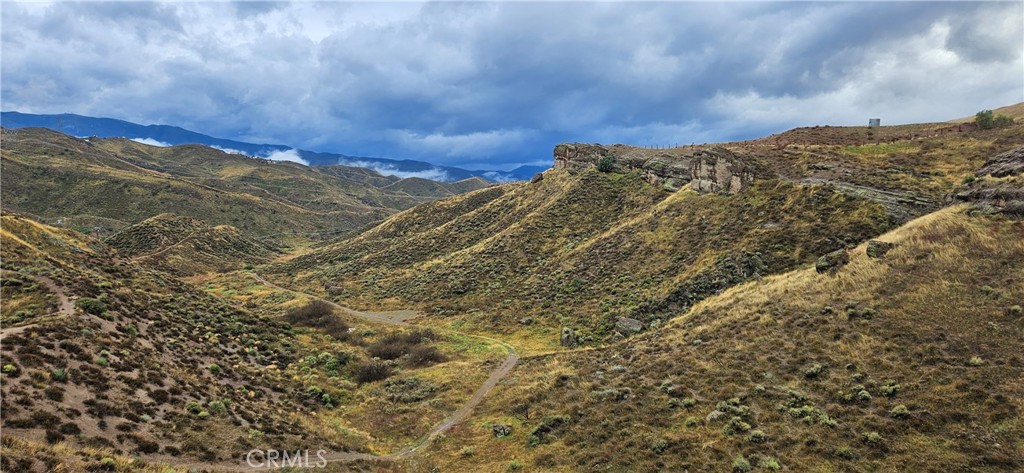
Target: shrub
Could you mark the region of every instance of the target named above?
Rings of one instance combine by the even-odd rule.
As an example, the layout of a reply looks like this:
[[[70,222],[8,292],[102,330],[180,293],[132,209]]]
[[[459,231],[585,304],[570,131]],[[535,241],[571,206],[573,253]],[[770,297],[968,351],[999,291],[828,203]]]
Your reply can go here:
[[[600,159],[597,165],[597,170],[604,173],[612,172],[614,169],[614,158],[608,154]]]
[[[975,367],[980,366],[984,363],[984,361],[981,357],[977,356],[973,356],[968,360],[968,364]]]
[[[333,314],[333,306],[327,302],[322,300],[313,300],[302,306],[290,309],[285,314],[285,321],[293,325],[317,328],[338,340],[347,340],[350,334],[348,325]]]
[[[437,386],[432,383],[416,378],[403,378],[399,379],[389,380],[385,382],[385,391],[390,399],[395,402],[408,403],[421,401],[430,397],[436,392]]]
[[[754,430],[750,432],[747,438],[748,441],[754,443],[762,443],[768,440],[768,436],[764,431],[760,430]]]
[[[751,425],[743,420],[739,417],[732,417],[728,423],[723,429],[722,432],[727,435],[732,435],[746,432],[751,429]]]
[[[814,379],[818,377],[824,370],[824,366],[820,364],[816,363],[804,371],[804,376],[808,379]]]
[[[966,175],[962,181],[963,184],[970,184],[976,181],[976,177],[973,175]]]
[[[883,445],[884,441],[883,437],[877,432],[872,431],[862,434],[862,441],[867,444],[873,446],[879,447]]]
[[[107,311],[107,307],[105,303],[97,299],[93,298],[84,297],[79,299],[74,304],[85,312],[89,314],[98,316],[102,315]]]
[[[425,366],[430,364],[443,362],[447,358],[434,346],[428,346],[427,345],[414,347],[409,354],[409,362],[414,366]]]
[[[900,419],[905,418],[909,416],[909,409],[904,405],[900,404],[893,407],[890,411],[890,415],[895,418]]]
[[[368,360],[357,365],[355,369],[355,378],[357,382],[361,384],[378,381],[388,378],[392,374],[392,370],[390,366],[383,362],[375,360]]]
[[[1012,117],[1005,115],[1000,115],[996,116],[992,110],[981,110],[975,116],[975,123],[979,129],[989,129],[1005,127],[1014,123],[1014,119]]]
[[[777,471],[781,470],[781,466],[775,458],[771,457],[766,457],[759,460],[758,466],[763,469],[770,471]]]
[[[892,397],[896,395],[901,389],[901,385],[894,382],[896,381],[888,380],[879,388],[879,393],[887,397]]]
[[[222,368],[217,364],[213,363],[209,365],[208,370],[213,374],[219,374],[222,372]]]
[[[735,458],[732,464],[732,471],[735,473],[745,473],[751,471],[752,467],[748,460],[741,455]]]
[[[13,364],[5,364],[0,370],[3,374],[7,375],[16,376],[20,372],[17,366]]]
[[[68,377],[68,373],[67,369],[63,368],[54,368],[51,373],[51,379],[57,382],[65,382]]]

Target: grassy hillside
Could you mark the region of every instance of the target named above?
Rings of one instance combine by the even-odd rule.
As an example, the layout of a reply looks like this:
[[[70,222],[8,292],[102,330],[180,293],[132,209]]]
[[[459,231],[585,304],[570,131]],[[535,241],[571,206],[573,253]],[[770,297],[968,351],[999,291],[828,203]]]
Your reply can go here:
[[[280,251],[266,243],[246,237],[236,228],[226,225],[210,227],[199,220],[170,214],[161,214],[125,228],[107,239],[106,243],[118,250],[121,255],[127,256],[145,264],[178,275],[191,275],[234,270],[268,261]]]
[[[879,259],[868,257],[866,243],[850,250],[850,263],[834,272],[819,274],[811,266],[745,283],[707,299],[653,333],[604,348],[524,359],[505,386],[478,414],[419,463],[449,471],[497,471],[508,468],[550,471],[776,471],[1016,471],[1024,467],[1024,416],[1022,410],[1024,367],[1018,344],[1024,332],[1024,226],[1021,221],[983,215],[966,206],[956,206],[922,217],[878,238],[896,246]],[[491,425],[511,425],[512,435],[496,439]]]
[[[331,166],[324,170],[283,162],[272,162],[231,154],[203,146],[189,145],[161,148],[122,139],[79,139],[44,129],[3,130],[2,153],[3,204],[5,209],[29,213],[50,223],[74,226],[106,236],[128,225],[165,212],[197,218],[211,225],[231,225],[252,236],[327,236],[355,230],[395,212],[438,197],[452,195],[447,188],[433,194],[427,191],[414,195],[381,189],[402,182],[364,169]]]
[[[4,349],[0,355],[4,443],[3,471],[105,471],[104,461],[127,462],[124,472],[154,461],[188,465],[227,461],[236,463],[252,447],[273,445],[295,450],[313,445],[331,451],[392,451],[415,441],[468,398],[470,392],[488,376],[491,364],[504,356],[504,350],[485,341],[363,321],[329,308],[311,308],[306,296],[263,286],[249,274],[234,279],[236,290],[215,295],[183,283],[176,278],[129,262],[103,243],[73,231],[47,226],[22,216],[3,215],[1,232],[4,254],[0,284],[4,320],[0,335]],[[259,295],[260,305],[236,299],[238,293]]]
[[[564,328],[574,331],[577,343],[595,344],[656,326],[693,303],[746,280],[795,268],[834,250],[852,246],[917,216],[939,208],[952,192],[971,179],[986,157],[1024,142],[1024,126],[984,131],[943,124],[926,124],[869,130],[865,127],[820,127],[796,130],[761,140],[724,145],[765,172],[751,188],[734,195],[701,195],[685,189],[674,193],[646,183],[642,172],[603,173],[593,169],[548,171],[540,182],[506,184],[427,204],[394,216],[357,237],[333,243],[270,269],[280,279],[362,307],[419,307],[435,317],[436,322],[463,330],[503,334],[532,349],[557,348]],[[703,147],[651,150],[613,145],[609,152],[633,161],[671,162]]]

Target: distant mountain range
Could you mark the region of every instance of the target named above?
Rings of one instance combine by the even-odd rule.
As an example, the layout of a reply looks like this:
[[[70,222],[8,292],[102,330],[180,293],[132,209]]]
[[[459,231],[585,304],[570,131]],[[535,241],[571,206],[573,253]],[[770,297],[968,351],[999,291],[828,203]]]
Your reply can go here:
[[[201,144],[252,156],[270,157],[276,153],[292,152],[292,147],[279,144],[256,144],[214,137],[175,126],[163,125],[142,125],[122,120],[84,116],[72,114],[29,114],[12,111],[0,113],[0,124],[6,128],[44,127],[74,136],[123,137],[137,140],[151,144],[173,145],[190,144]],[[530,179],[534,174],[547,168],[542,166],[524,166],[508,171],[494,171],[468,170],[455,167],[441,166],[422,161],[350,156],[336,153],[316,152],[298,149],[293,149],[296,155],[310,165],[317,166],[339,164],[369,168],[386,175],[402,177],[421,177],[444,182],[453,182],[476,176],[499,182]]]

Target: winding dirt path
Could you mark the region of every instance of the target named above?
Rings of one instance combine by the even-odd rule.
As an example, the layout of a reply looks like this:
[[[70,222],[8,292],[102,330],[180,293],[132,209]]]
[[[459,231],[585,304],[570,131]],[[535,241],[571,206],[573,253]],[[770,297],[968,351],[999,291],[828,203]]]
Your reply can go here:
[[[56,295],[58,299],[58,317],[71,317],[74,313],[74,305],[62,287],[58,285],[50,278],[43,276],[39,276],[22,273],[17,273],[22,277],[34,280],[36,283],[40,284]],[[20,333],[29,328],[38,326],[41,322],[32,322],[27,324],[6,328],[0,329],[0,342],[4,338],[8,336]]]
[[[481,336],[464,334],[457,332],[432,327],[432,329],[470,337],[500,345],[506,349],[508,355],[491,373],[487,379],[474,393],[468,401],[438,424],[413,444],[393,453],[385,455],[377,455],[355,452],[331,452],[323,455],[328,463],[349,463],[357,461],[399,460],[413,456],[431,443],[440,435],[466,419],[491,391],[512,371],[519,359],[519,355],[513,346],[499,340]],[[314,295],[282,287],[268,281],[254,272],[252,277],[262,284],[276,289],[325,301],[336,309],[372,322],[401,326],[410,326],[409,320],[419,315],[417,311],[409,310],[382,312],[374,312],[358,311]],[[242,458],[236,463],[210,463],[176,464],[181,467],[192,468],[202,471],[233,472],[274,471],[284,467],[249,467]],[[312,455],[309,460],[312,465],[319,459]]]

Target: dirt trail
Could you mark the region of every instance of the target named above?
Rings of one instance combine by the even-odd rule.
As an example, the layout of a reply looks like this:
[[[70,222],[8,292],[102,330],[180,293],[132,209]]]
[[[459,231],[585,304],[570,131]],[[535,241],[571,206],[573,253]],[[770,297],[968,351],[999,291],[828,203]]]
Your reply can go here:
[[[45,287],[57,296],[58,300],[58,317],[68,317],[74,315],[74,304],[67,295],[63,288],[58,285],[51,279],[47,277],[18,273],[20,276],[31,279]],[[29,328],[39,325],[39,322],[34,322],[23,325],[0,329],[0,340],[8,336],[20,333]]]
[[[396,460],[403,459],[414,455],[428,445],[440,435],[467,418],[476,406],[512,371],[519,359],[517,351],[510,345],[499,340],[481,336],[460,334],[500,345],[506,349],[508,355],[491,373],[487,380],[478,388],[467,402],[434,427],[414,444],[406,447],[397,452],[385,455],[377,455],[355,452],[331,452],[323,455],[328,463],[348,463],[358,461]],[[264,279],[259,275],[254,273],[252,277],[262,284],[276,289],[323,300],[340,311],[351,314],[372,322],[402,326],[412,325],[407,321],[420,315],[417,311],[409,310],[382,312],[358,311],[310,294],[281,287]],[[275,471],[280,467],[251,467],[245,464],[243,458],[237,463],[200,463],[175,465],[205,471],[230,472]],[[314,464],[318,459],[312,453],[309,462]],[[454,334],[459,332],[447,331]]]

